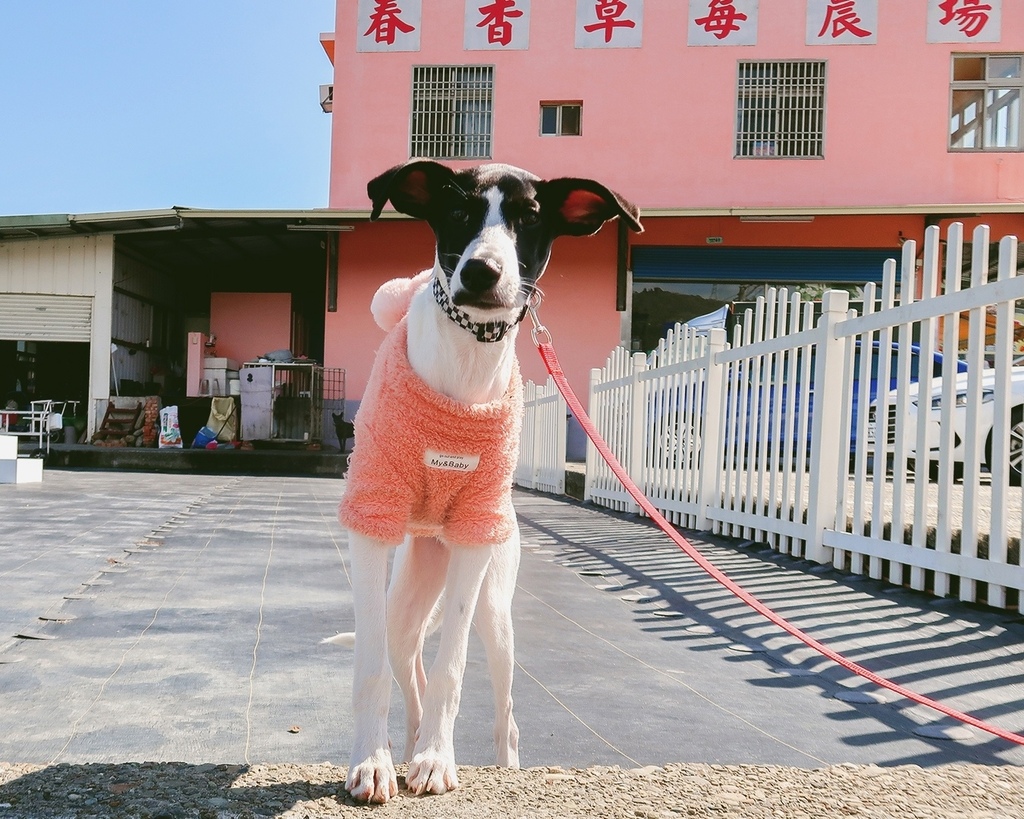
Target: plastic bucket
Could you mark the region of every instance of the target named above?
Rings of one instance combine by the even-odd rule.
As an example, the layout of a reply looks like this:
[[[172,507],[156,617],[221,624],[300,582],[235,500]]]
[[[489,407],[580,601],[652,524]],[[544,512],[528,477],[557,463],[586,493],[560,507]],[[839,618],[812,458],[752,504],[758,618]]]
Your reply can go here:
[[[216,432],[207,426],[203,426],[198,431],[192,444],[192,448],[206,449],[211,442],[216,442],[217,436]]]

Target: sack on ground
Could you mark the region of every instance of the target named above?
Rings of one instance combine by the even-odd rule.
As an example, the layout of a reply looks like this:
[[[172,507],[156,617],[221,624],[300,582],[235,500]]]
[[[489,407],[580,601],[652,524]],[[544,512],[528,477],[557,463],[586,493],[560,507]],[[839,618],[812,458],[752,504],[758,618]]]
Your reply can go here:
[[[238,420],[235,401],[230,395],[222,397],[212,397],[211,402],[211,411],[206,425],[209,429],[214,431],[215,439],[222,442],[231,442],[237,440]]]
[[[178,418],[178,408],[176,405],[163,408],[160,411],[160,432],[158,442],[159,448],[183,448]]]

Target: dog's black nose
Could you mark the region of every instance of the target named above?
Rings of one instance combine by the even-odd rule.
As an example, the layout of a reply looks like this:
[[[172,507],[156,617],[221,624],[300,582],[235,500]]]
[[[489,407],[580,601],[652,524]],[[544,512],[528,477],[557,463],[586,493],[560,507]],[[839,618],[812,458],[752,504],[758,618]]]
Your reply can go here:
[[[461,284],[464,289],[475,294],[481,294],[494,286],[500,278],[500,272],[494,264],[484,259],[468,259],[462,269],[460,275]]]

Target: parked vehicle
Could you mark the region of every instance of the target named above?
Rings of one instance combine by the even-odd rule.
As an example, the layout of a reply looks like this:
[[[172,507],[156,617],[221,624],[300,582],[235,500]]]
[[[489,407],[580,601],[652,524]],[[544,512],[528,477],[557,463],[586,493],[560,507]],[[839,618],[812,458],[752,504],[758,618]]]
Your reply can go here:
[[[858,340],[855,348],[850,400],[851,422],[850,452],[856,452],[857,445],[862,345]],[[798,374],[792,385],[784,384],[777,388],[782,390],[781,403],[783,424],[779,427],[786,430],[785,417],[790,411],[799,412],[802,393]],[[869,407],[876,399],[879,392],[879,376],[881,343],[875,340],[872,344],[872,353],[868,392]],[[910,356],[909,379],[911,384],[916,384],[920,381],[921,361],[920,345],[910,344],[906,351]],[[898,359],[901,346],[897,343],[891,343],[890,350],[888,391],[896,388],[899,376]],[[768,389],[760,410],[769,414],[767,427],[771,441],[772,417],[775,409],[774,392],[775,386]],[[809,391],[810,402],[807,423],[808,447],[812,425],[814,390],[813,377],[815,362],[812,354],[810,369],[812,380]],[[933,352],[932,357],[932,374],[936,377],[941,376],[944,358],[941,352]],[[957,359],[956,366],[957,372],[964,373],[968,369],[965,362]],[[794,400],[789,400],[790,393],[795,396]],[[757,440],[756,432],[751,438]]]
[[[1024,366],[1012,367],[1008,386],[1010,407],[1009,426],[1009,480],[1012,485],[1021,485],[1024,468]],[[993,462],[994,412],[997,382],[995,370],[984,370],[980,379],[980,403],[977,408],[978,440],[981,444],[978,450],[979,466],[990,470]],[[956,378],[954,392],[954,405],[947,416],[952,426],[952,461],[957,472],[962,472],[966,459],[969,391],[967,373],[959,373]],[[907,414],[901,429],[896,422],[897,395],[894,389],[888,396],[888,417],[885,425],[887,453],[893,451],[897,433],[907,436],[909,457],[916,458],[917,428],[921,407],[916,388],[910,393]],[[926,437],[930,470],[933,474],[941,453],[944,392],[942,379],[933,382],[927,408]],[[873,446],[878,427],[876,401],[872,406],[869,418],[869,441]]]
[[[766,431],[765,441],[769,447],[778,431],[783,442],[795,440],[801,428],[798,422],[804,393],[801,384],[802,362],[797,361],[783,376],[761,369],[755,379],[752,374],[744,376],[744,364],[738,366],[740,384],[747,383],[746,394],[738,396],[738,404],[744,407],[747,421],[736,444],[743,452],[760,441],[762,430]],[[665,419],[653,425],[660,440],[659,450],[671,457],[695,453],[696,442],[693,430],[689,429],[685,411],[680,418],[677,407],[686,403],[686,396],[679,393],[674,394],[658,393],[649,417]],[[854,376],[851,386],[851,426],[850,453],[855,452],[857,444],[862,342],[857,341],[854,355]],[[874,403],[879,391],[880,341],[872,343],[872,356],[868,397]],[[807,371],[812,379],[807,393],[809,404],[806,422],[806,444],[809,448],[813,419],[815,357],[812,353]],[[921,360],[920,346],[913,344],[906,349],[910,356],[910,383],[917,384],[920,378]],[[900,344],[891,343],[888,389],[895,389],[899,378],[898,359]],[[932,376],[941,376],[944,356],[936,351],[932,356]],[[966,372],[966,363],[959,360],[955,364],[958,372]],[[778,408],[778,424],[775,423]]]

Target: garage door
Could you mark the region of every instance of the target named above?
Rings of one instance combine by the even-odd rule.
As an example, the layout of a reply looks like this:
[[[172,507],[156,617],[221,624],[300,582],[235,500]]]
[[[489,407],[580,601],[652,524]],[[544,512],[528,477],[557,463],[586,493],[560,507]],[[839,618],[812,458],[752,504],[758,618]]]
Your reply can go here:
[[[72,342],[91,342],[92,296],[67,296],[36,294],[18,294],[0,293],[0,339],[17,340]]]
[[[770,285],[776,282],[807,282],[848,283],[881,282],[884,261],[893,257],[899,262],[899,251],[895,249],[789,248],[748,248],[639,246],[632,249],[632,267],[635,279],[649,280],[670,279],[701,279],[715,281],[761,281]]]

